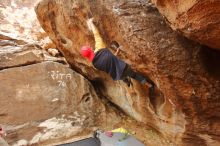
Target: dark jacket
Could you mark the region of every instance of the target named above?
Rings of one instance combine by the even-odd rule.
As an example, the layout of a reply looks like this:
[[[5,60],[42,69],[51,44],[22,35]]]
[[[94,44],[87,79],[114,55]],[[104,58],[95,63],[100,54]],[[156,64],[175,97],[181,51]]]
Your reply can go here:
[[[124,70],[126,66],[126,63],[120,59],[115,56],[109,49],[105,48],[106,49],[102,49],[95,53],[95,56],[92,62],[95,68],[99,70],[103,71],[107,73],[111,76],[113,80],[120,80],[122,76]]]

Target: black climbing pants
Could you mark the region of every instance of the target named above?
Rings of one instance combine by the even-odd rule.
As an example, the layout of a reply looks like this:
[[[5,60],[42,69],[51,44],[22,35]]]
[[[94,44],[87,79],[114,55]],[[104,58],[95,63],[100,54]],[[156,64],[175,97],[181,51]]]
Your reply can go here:
[[[127,80],[127,77],[130,77],[138,81],[142,84],[145,84],[147,82],[153,86],[154,86],[154,82],[149,78],[150,77],[144,76],[139,73],[134,72],[128,64],[127,64],[124,70],[121,78],[123,81]]]

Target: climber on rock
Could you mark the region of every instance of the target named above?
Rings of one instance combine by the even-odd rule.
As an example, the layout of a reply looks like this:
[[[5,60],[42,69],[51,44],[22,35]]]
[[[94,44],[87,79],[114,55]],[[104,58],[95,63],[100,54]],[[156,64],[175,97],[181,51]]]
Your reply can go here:
[[[93,64],[96,69],[103,71],[107,73],[111,76],[113,80],[123,80],[129,87],[131,83],[129,76],[130,77],[138,81],[142,84],[148,83],[151,85],[150,89],[150,93],[151,95],[153,91],[154,93],[154,83],[149,77],[145,77],[138,73],[133,71],[130,66],[116,56],[119,52],[120,48],[118,43],[114,41],[110,46],[116,49],[117,49],[116,53],[114,54],[107,48],[98,30],[94,24],[93,22],[93,18],[90,18],[87,22],[89,28],[93,33],[95,40],[95,51],[93,51],[91,47],[87,46],[83,46],[80,51],[81,55],[89,60]]]

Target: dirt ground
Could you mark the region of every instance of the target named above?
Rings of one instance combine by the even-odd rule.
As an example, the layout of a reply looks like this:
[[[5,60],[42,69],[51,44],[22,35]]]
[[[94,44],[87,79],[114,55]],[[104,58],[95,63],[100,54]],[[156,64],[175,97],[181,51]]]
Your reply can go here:
[[[146,124],[138,122],[135,120],[129,117],[125,114],[121,112],[120,112],[112,105],[108,105],[110,104],[106,103],[106,107],[111,106],[111,109],[109,108],[111,110],[114,110],[121,118],[120,122],[118,122],[115,124],[110,124],[106,125],[105,123],[97,123],[97,127],[91,128],[84,128],[86,129],[82,132],[78,134],[73,137],[70,137],[65,139],[54,141],[52,143],[54,144],[58,144],[67,143],[90,137],[91,136],[93,135],[93,131],[97,129],[100,129],[106,131],[115,129],[120,128],[124,128],[126,129],[134,136],[139,140],[143,142],[146,146],[176,146],[176,145],[161,135],[158,131],[151,127],[146,125]],[[50,146],[51,145],[51,142],[48,142],[43,144],[44,145]],[[103,101],[106,102],[108,101]]]
[[[123,117],[123,118],[122,122],[119,123],[114,126],[114,128],[117,128],[122,127],[126,129],[133,135],[138,139],[142,141],[145,145],[150,146],[176,146],[173,143],[166,139],[158,132],[154,129],[150,127],[146,126],[146,124],[140,123],[128,117]]]

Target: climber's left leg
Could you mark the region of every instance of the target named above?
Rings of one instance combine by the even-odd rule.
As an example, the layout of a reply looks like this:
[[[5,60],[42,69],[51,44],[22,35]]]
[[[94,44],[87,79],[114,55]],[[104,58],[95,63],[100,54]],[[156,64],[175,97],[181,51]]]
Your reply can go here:
[[[130,88],[131,83],[131,79],[128,77],[130,77],[129,74],[129,66],[127,63],[126,66],[121,77],[121,81],[122,79],[124,83],[125,82]]]

